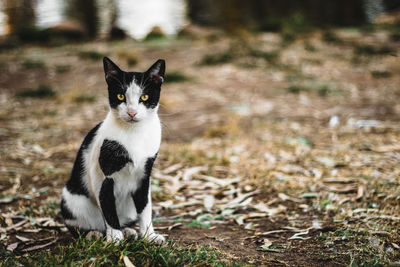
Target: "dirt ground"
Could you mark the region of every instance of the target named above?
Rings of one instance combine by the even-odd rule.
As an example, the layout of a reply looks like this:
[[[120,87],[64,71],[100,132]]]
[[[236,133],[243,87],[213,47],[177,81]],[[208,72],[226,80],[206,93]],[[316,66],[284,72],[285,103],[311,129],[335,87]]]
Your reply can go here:
[[[105,54],[126,70],[145,71],[157,58],[165,58],[167,65],[167,77],[162,89],[160,115],[163,125],[163,141],[152,179],[155,228],[181,245],[202,244],[217,248],[236,261],[253,265],[276,266],[327,266],[400,264],[400,102],[400,76],[399,43],[390,39],[390,31],[383,30],[367,32],[355,29],[340,29],[333,32],[312,32],[287,43],[281,35],[269,33],[233,38],[210,32],[201,38],[171,40],[98,42],[50,47],[27,46],[0,51],[0,217],[2,250],[29,254],[41,249],[54,249],[58,243],[71,242],[71,238],[62,225],[58,203],[61,190],[69,175],[76,153],[85,133],[105,117],[108,107],[101,57]]]

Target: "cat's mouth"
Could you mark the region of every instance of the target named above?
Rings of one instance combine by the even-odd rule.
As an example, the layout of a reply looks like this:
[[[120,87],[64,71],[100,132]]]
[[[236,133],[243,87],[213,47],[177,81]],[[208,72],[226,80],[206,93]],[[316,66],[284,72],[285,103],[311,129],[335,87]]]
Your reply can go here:
[[[135,123],[139,122],[139,120],[134,118],[130,118],[126,120],[127,122],[131,123]]]

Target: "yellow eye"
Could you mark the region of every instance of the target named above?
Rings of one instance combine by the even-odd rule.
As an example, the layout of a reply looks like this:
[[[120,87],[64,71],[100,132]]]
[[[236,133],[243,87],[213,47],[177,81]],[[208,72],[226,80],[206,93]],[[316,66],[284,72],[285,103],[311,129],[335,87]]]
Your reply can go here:
[[[125,98],[126,97],[122,94],[118,94],[117,97],[120,101],[123,101]]]
[[[149,97],[148,95],[141,95],[141,100],[143,101],[147,101]]]

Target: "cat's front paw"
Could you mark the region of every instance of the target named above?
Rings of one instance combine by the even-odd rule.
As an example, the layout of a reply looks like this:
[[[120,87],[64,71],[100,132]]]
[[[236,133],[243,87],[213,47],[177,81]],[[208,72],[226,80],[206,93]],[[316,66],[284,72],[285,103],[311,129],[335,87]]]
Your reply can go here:
[[[159,245],[163,244],[165,241],[165,237],[162,235],[154,233],[148,235],[146,235],[145,238],[147,240],[150,242],[153,242]]]
[[[124,236],[122,232],[122,231],[115,229],[110,228],[109,230],[108,228],[106,234],[107,242],[119,242],[123,240]]]
[[[127,227],[123,229],[123,233],[125,237],[126,238],[130,238],[134,240],[137,240],[138,239],[138,235],[136,231],[136,230]]]

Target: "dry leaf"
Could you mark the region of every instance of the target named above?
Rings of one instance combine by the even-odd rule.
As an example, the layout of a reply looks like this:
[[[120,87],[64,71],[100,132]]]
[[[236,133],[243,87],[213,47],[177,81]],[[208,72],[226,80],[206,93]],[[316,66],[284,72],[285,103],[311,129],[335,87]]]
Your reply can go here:
[[[169,174],[178,170],[182,168],[183,166],[183,164],[179,163],[172,165],[168,167],[161,171],[165,174]]]
[[[7,236],[6,234],[5,234],[1,234],[0,239],[0,241],[8,237]]]
[[[210,211],[214,205],[215,201],[215,200],[214,196],[210,195],[206,195],[204,198],[203,204],[207,211]]]
[[[16,235],[15,237],[21,241],[25,243],[26,242],[32,241],[32,239],[21,236]]]
[[[228,179],[222,179],[210,176],[204,175],[199,175],[199,177],[205,180],[216,184],[221,187],[225,187],[232,184],[237,183],[243,180],[239,177]]]
[[[350,177],[332,177],[328,178],[324,178],[323,181],[325,183],[356,183],[360,180],[359,179]]]
[[[295,198],[289,196],[283,193],[279,193],[278,196],[278,197],[284,201],[289,200],[294,202],[301,203],[302,201],[302,200]]]
[[[306,240],[312,238],[310,237],[302,237],[302,235],[307,235],[309,233],[308,229],[307,231],[295,233],[294,235],[287,239],[290,240],[298,240],[296,239],[302,240]]]
[[[201,166],[197,166],[199,167],[193,167],[185,170],[183,176],[183,181],[187,181],[190,180],[193,175],[198,173],[199,172],[204,171],[202,172],[207,171],[207,167]]]
[[[124,255],[123,260],[126,267],[135,267],[135,266],[126,255],[125,257]]]
[[[280,213],[284,213],[287,209],[285,206],[281,205],[275,208],[270,208],[263,203],[261,202],[260,202],[255,205],[250,206],[260,211],[266,213],[267,213],[268,216],[273,216]]]
[[[265,238],[264,237],[263,244],[264,242],[263,246],[267,248],[269,248],[272,244],[272,243],[269,239]]]
[[[2,232],[6,232],[8,231],[16,228],[22,226],[30,220],[26,219],[25,219],[15,224],[13,224],[12,223],[12,222],[11,218],[6,218],[6,222],[7,224],[10,223],[12,224],[12,225],[9,226],[5,228],[0,228],[1,233]],[[8,219],[8,223],[7,221]]]
[[[366,188],[365,185],[359,185],[357,191],[357,197],[356,195],[355,200],[360,200],[363,196]]]
[[[49,246],[55,243],[59,239],[57,238],[55,239],[54,240],[47,243],[46,244],[38,245],[24,249],[23,248],[22,252],[28,252],[38,250]]]
[[[13,243],[7,246],[7,250],[12,252],[18,247],[19,243],[20,242],[17,242]]]

